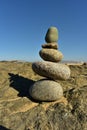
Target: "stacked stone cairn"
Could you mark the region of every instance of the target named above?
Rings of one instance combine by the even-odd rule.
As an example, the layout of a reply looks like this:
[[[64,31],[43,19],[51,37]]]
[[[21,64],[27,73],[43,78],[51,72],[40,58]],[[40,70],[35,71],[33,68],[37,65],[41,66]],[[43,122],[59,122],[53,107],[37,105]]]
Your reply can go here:
[[[58,49],[58,42],[57,44],[58,38],[58,31],[56,27],[50,27],[47,32],[45,38],[46,43],[42,45],[42,51],[41,49],[39,53],[40,57],[45,61],[36,62],[32,64],[32,67],[33,71],[41,76],[46,77],[46,78],[40,80],[35,82],[30,88],[29,91],[30,96],[35,100],[42,101],[54,101],[59,100],[62,96],[63,98],[63,89],[61,85],[56,81],[59,80],[67,80],[70,76],[70,70],[68,66],[64,64],[58,62],[62,60],[63,56],[63,55]]]

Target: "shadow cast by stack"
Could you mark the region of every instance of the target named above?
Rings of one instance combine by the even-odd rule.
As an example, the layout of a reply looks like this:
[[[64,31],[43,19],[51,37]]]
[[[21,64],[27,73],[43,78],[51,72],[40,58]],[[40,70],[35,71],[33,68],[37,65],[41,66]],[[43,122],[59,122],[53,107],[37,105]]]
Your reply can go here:
[[[0,126],[0,130],[11,130],[1,125]]]
[[[29,94],[29,90],[30,86],[31,86],[36,82],[32,80],[19,75],[18,74],[8,73],[9,77],[10,75],[9,81],[10,79],[10,87],[12,87],[20,93],[16,96],[22,97],[26,97],[32,100],[33,100]]]

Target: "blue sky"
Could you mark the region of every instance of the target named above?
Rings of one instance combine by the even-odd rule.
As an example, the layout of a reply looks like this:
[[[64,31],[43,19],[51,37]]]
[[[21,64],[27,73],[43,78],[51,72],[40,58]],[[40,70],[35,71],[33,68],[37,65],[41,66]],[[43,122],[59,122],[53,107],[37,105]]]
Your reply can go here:
[[[63,61],[64,60],[70,60],[87,61],[87,0],[0,0],[0,60],[17,60],[34,61],[41,60],[40,56],[39,55],[39,50],[41,49],[41,45],[45,42],[44,38],[47,30],[50,26],[55,26],[58,28],[59,34],[59,41],[58,39],[59,50],[63,53],[64,57]]]

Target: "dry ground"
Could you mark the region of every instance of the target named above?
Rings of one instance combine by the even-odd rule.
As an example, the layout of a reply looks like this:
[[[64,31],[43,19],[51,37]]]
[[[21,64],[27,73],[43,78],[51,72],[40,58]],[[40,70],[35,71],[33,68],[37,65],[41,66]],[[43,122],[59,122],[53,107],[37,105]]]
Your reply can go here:
[[[62,85],[64,92],[64,97],[62,97],[59,101],[53,102],[37,102],[33,100],[29,96],[28,91],[30,86],[36,81],[43,78],[43,77],[40,76],[34,73],[31,67],[31,63],[27,62],[9,61],[2,61],[4,62],[0,62],[0,130],[4,130],[8,129],[13,130],[66,130],[87,130],[87,109],[87,64],[83,65],[69,65],[69,66],[71,70],[71,77],[66,81],[56,81],[58,82]]]

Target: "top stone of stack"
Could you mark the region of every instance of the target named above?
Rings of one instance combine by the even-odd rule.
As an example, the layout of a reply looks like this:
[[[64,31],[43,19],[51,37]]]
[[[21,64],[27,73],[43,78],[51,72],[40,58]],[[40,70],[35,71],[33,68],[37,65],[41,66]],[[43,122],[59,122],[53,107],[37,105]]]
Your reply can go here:
[[[59,41],[58,40],[58,31],[56,27],[50,27],[47,31],[45,38],[45,40],[47,43],[51,43]]]
[[[42,48],[39,52],[40,57],[44,60],[46,61],[57,62],[61,61],[63,57],[62,51],[61,53],[58,49],[57,51],[58,47],[58,42],[57,44],[58,38],[58,31],[56,27],[50,27],[47,31],[45,38],[46,43],[42,45]]]

